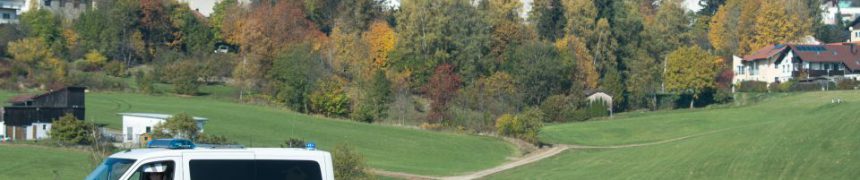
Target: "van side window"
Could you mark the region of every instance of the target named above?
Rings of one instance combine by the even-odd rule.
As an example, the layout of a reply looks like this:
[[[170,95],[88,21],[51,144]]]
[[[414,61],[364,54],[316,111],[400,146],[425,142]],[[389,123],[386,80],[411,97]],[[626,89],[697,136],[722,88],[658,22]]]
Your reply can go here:
[[[153,162],[145,164],[139,167],[134,173],[128,180],[174,180],[175,164],[173,161],[159,161],[157,162]]]
[[[292,160],[192,160],[189,162],[190,170],[190,175],[191,179],[221,180],[237,179],[279,180],[322,180],[322,174],[319,163],[314,161]]]

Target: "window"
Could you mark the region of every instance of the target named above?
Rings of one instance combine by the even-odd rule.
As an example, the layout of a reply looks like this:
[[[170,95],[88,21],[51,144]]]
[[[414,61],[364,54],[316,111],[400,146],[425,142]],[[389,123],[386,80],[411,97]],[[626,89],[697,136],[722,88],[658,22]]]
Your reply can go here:
[[[11,19],[11,15],[8,13],[3,13],[2,16],[3,19]]]
[[[51,6],[51,0],[44,0],[44,5],[47,6]]]
[[[151,127],[147,126],[146,129],[146,133],[151,133]]]
[[[43,124],[42,127],[43,130],[46,130],[46,125]]]
[[[105,160],[88,175],[85,179],[90,180],[116,180],[120,178],[130,167],[136,160],[130,159],[109,158]]]
[[[172,180],[174,176],[175,168],[175,163],[172,161],[159,161],[157,162],[153,162],[145,164],[139,167],[129,179],[130,180]]]
[[[319,163],[314,161],[300,160],[192,160],[189,162],[191,179],[223,180],[234,179],[302,179],[315,180],[322,179],[322,176]]]
[[[127,140],[131,141],[132,139],[133,141],[133,128],[131,127],[127,127]]]

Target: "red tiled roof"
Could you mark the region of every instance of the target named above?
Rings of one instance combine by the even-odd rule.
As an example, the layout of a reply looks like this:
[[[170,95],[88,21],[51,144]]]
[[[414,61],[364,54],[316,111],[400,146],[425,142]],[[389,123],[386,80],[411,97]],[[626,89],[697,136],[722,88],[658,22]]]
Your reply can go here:
[[[849,70],[860,70],[860,45],[851,43],[830,43],[832,44],[820,45],[801,45],[797,44],[779,45],[771,45],[758,50],[749,55],[744,56],[742,59],[745,61],[752,61],[766,59],[786,52],[785,48],[793,52],[794,56],[803,61],[810,62],[824,62],[835,63],[842,62]]]
[[[834,63],[843,62],[850,70],[860,70],[860,47],[856,47],[859,45],[850,44],[834,45],[830,44],[828,45],[790,45],[793,53],[803,61],[814,62],[829,62]]]
[[[780,45],[770,45],[760,49],[756,51],[749,55],[744,56],[742,59],[745,61],[751,61],[769,58],[782,52],[786,49],[787,45],[778,44]]]

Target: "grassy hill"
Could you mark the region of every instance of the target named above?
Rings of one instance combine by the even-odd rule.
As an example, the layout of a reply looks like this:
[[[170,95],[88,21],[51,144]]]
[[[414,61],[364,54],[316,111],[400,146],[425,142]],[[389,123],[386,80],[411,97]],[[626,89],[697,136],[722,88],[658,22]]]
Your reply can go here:
[[[626,114],[613,120],[555,125],[547,127],[541,137],[547,142],[590,145],[614,145],[650,142],[688,136],[693,137],[679,141],[656,145],[618,149],[595,149],[589,150],[573,149],[551,158],[492,176],[487,179],[526,179],[537,177],[544,179],[566,179],[573,177],[584,179],[626,179],[634,177],[638,179],[853,179],[860,176],[860,153],[856,153],[860,146],[860,103],[860,91],[844,91],[840,92],[819,92],[798,94],[769,100],[750,106],[718,109],[686,110],[639,114]],[[841,104],[831,104],[831,99],[839,97],[848,102]]]
[[[431,175],[451,175],[488,168],[502,163],[516,152],[514,147],[496,138],[436,132],[397,127],[358,123],[346,120],[338,120],[305,115],[275,108],[240,104],[204,97],[151,96],[126,93],[88,93],[86,98],[87,120],[103,123],[114,129],[119,129],[121,125],[121,118],[117,113],[125,112],[172,113],[184,112],[197,116],[209,118],[205,128],[206,133],[224,135],[247,146],[262,147],[277,147],[290,137],[296,137],[315,142],[320,149],[330,149],[339,143],[349,143],[364,155],[371,167],[392,171]],[[4,99],[14,95],[8,92],[0,93],[0,98]]]
[[[83,179],[94,167],[91,163],[90,156],[84,151],[25,145],[0,145],[0,179],[16,179],[43,180],[56,179]]]

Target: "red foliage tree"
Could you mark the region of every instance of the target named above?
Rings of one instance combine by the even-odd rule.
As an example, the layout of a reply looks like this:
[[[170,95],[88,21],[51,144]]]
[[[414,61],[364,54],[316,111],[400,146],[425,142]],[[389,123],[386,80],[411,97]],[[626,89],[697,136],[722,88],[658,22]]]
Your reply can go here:
[[[446,113],[449,106],[449,101],[454,98],[462,82],[459,76],[454,71],[454,67],[448,63],[437,66],[434,73],[430,78],[428,82],[423,89],[431,101],[430,108],[431,108],[427,118],[428,123],[439,123],[450,118]]]

